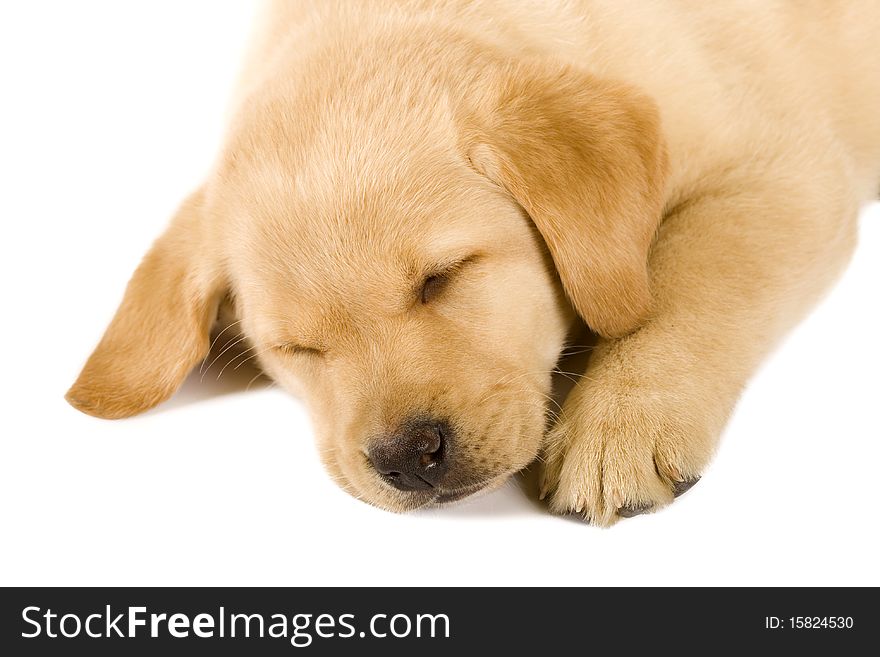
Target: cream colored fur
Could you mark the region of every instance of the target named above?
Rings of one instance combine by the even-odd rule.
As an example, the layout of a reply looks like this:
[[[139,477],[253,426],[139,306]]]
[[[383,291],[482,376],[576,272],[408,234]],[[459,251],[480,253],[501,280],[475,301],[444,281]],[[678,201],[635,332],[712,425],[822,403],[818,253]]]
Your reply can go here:
[[[624,509],[655,509],[671,501],[676,486],[700,476],[738,397],[762,359],[833,283],[853,251],[859,205],[876,196],[880,175],[880,6],[874,0],[769,2],[448,0],[290,2],[268,3],[241,78],[226,141],[213,174],[189,201],[138,269],[115,319],[67,397],[78,409],[104,417],[124,417],[166,400],[208,349],[208,335],[222,299],[229,298],[265,371],[309,403],[327,469],[346,489],[372,503],[398,511],[432,503],[438,495],[493,488],[543,452],[542,487],[553,512],[580,514],[597,525],[612,524]],[[417,495],[394,490],[374,474],[364,454],[369,441],[424,411],[449,418],[457,429],[454,476],[444,491]],[[546,432],[551,375],[576,314],[601,336],[587,368]],[[443,288],[427,302],[418,298],[424,277],[445,271]]]

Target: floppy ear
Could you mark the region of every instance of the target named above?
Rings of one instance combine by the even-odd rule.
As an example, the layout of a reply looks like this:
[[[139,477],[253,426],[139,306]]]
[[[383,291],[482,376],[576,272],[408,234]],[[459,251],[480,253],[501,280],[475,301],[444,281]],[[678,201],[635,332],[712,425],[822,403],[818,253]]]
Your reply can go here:
[[[159,238],[147,254],[129,282],[122,302],[104,335],[66,396],[68,402],[83,412],[103,418],[118,418],[130,416],[148,409],[165,400],[177,389],[193,366],[207,355],[210,330],[216,315],[220,291],[211,267],[207,266],[202,221],[202,194],[198,191],[182,205],[167,231]]]
[[[661,218],[666,166],[665,146],[660,131],[658,111],[650,99],[625,86],[601,80],[571,68],[516,64],[491,77],[492,83],[480,96],[466,131],[469,158],[476,169],[508,191],[530,216],[546,242],[567,295],[580,315],[593,330],[608,338],[633,331],[650,314],[651,298],[647,266],[648,253]]]

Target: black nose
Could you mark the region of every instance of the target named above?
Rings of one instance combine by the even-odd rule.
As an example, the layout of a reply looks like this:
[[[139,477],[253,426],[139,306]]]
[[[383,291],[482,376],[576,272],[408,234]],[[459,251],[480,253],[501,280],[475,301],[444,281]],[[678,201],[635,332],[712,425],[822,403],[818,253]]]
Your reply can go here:
[[[446,422],[430,419],[415,419],[407,422],[392,434],[378,438],[368,450],[368,456],[375,470],[381,474],[386,481],[399,490],[407,491],[428,490],[439,484],[446,473],[447,467],[446,455],[452,434],[450,427]]]

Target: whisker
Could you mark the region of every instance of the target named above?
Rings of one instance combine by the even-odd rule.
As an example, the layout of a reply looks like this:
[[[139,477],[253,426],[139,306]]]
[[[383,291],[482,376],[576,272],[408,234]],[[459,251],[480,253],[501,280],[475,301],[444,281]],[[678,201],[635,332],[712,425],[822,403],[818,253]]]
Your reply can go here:
[[[588,348],[572,349],[573,350],[566,349],[560,352],[560,358],[565,358],[593,351],[596,347],[586,347]]]
[[[252,360],[258,357],[267,352],[272,350],[273,347],[268,347],[260,351],[249,356],[238,364],[232,369],[236,370]]]
[[[247,385],[245,389],[245,392],[249,391],[249,390],[253,383],[259,379],[259,378],[264,376],[264,372],[260,372],[252,378]]]
[[[204,366],[207,361],[208,357],[214,348],[217,343],[219,339],[227,330],[236,325],[241,323],[244,320],[238,320],[230,324],[223,328],[214,338],[210,345],[207,353],[205,357],[202,361],[201,365],[199,369],[199,374],[204,374]]]
[[[241,342],[247,339],[246,336],[242,336],[228,344],[224,348],[211,362],[202,374],[200,381],[203,381],[206,374],[222,355],[226,353],[230,349]]]
[[[226,364],[227,366],[230,365],[243,356],[244,356],[258,348],[254,345],[243,350],[232,358]],[[245,362],[250,359],[249,358],[244,360]]]
[[[218,381],[225,370],[236,360],[241,357],[242,354],[237,354],[236,356],[226,362],[221,369],[216,378]],[[241,363],[248,362],[252,358],[247,358]],[[251,349],[247,349],[244,353],[246,353]]]
[[[589,381],[596,381],[595,377],[592,377],[586,374],[582,374],[560,370],[554,370],[554,372],[567,377],[574,377],[574,379],[568,379],[573,380],[576,384],[578,382],[575,379],[585,379]]]

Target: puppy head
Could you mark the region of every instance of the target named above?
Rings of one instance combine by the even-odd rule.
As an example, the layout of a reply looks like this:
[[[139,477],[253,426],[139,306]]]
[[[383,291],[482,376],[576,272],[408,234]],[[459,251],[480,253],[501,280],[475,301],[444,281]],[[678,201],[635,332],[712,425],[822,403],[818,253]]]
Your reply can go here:
[[[394,511],[448,501],[497,485],[536,457],[543,438],[552,371],[576,311],[598,333],[613,337],[635,329],[650,310],[646,255],[660,216],[664,161],[656,115],[647,101],[631,91],[569,69],[486,59],[466,78],[419,77],[404,56],[392,80],[355,75],[356,65],[311,77],[312,85],[279,81],[247,104],[208,190],[187,205],[135,274],[119,311],[68,397],[75,406],[100,416],[115,417],[137,413],[165,399],[207,350],[209,332],[220,294],[231,294],[245,331],[268,374],[307,401],[314,419],[322,456],[332,475],[352,494]]]

